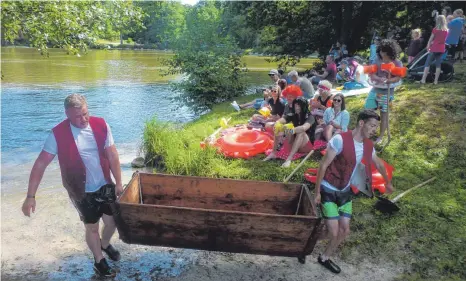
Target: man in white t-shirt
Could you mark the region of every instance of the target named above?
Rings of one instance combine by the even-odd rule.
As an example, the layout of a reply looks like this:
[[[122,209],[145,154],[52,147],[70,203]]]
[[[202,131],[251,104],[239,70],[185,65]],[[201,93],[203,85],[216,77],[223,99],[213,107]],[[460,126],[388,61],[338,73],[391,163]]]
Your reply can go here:
[[[35,162],[30,175],[27,197],[24,202],[22,208],[24,215],[28,216],[35,211],[36,204],[35,195],[46,168],[57,154],[63,183],[85,226],[86,241],[95,258],[94,268],[97,273],[106,277],[115,276],[115,272],[111,269],[103,256],[102,250],[114,261],[119,261],[120,254],[109,242],[116,229],[113,213],[110,204],[123,192],[119,159],[110,128],[103,118],[89,116],[87,102],[83,95],[73,94],[66,98],[64,103],[65,107],[66,119],[53,128],[44,145],[43,149]],[[99,223],[101,217],[104,223],[101,239],[99,233]],[[116,184],[113,184],[110,172],[114,177]]]
[[[354,180],[356,168],[364,159],[367,182],[371,186],[371,165],[374,164],[385,180],[386,190],[387,194],[393,192],[393,188],[386,171],[383,163],[377,156],[373,147],[373,143],[369,138],[375,134],[380,122],[380,118],[378,114],[371,110],[364,110],[359,113],[357,121],[357,126],[355,130],[336,135],[329,141],[326,154],[322,160],[317,174],[315,194],[315,201],[316,205],[321,205],[323,216],[325,220],[329,235],[330,240],[325,251],[318,258],[318,262],[334,273],[338,273],[342,270],[329,258],[349,234],[349,228],[352,211],[352,192],[349,184]]]

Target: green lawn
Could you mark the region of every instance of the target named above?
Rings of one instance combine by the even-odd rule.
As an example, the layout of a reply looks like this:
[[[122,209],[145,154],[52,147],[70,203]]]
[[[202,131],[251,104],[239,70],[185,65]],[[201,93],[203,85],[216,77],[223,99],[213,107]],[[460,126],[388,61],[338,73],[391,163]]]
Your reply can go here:
[[[395,167],[393,183],[397,194],[436,175],[439,179],[400,199],[401,211],[393,216],[384,215],[372,209],[375,200],[363,198],[355,199],[352,234],[341,250],[342,257],[347,261],[358,261],[369,255],[370,259],[381,264],[387,259],[398,264],[407,271],[398,280],[466,280],[466,274],[466,170],[466,135],[465,131],[466,115],[466,65],[455,64],[456,76],[453,82],[436,86],[431,85],[421,86],[406,82],[396,93],[396,100],[390,114],[392,142],[380,156]],[[159,123],[155,120],[146,124],[144,139],[146,156],[157,160],[156,171],[173,174],[225,178],[282,181],[300,161],[296,161],[289,169],[280,168],[281,162],[261,162],[262,156],[248,160],[222,158],[213,149],[201,150],[199,142],[219,127],[219,118],[230,117],[232,125],[245,123],[255,111],[251,110],[235,112],[228,102],[215,107],[212,112],[191,123],[184,125]],[[350,127],[354,127],[357,114],[362,107],[366,96],[347,98],[347,106],[352,117]],[[314,155],[291,181],[302,182],[304,168],[319,166],[320,155]],[[249,96],[237,99],[239,103],[253,99]]]

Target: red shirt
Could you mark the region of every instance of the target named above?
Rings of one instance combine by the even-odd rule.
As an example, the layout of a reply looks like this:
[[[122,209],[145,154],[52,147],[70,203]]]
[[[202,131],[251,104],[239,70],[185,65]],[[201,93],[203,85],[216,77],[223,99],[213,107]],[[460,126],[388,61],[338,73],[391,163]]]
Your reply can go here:
[[[326,78],[325,79],[331,82],[332,82],[336,80],[337,68],[335,63],[333,62],[329,64],[328,63],[326,70],[328,74]]]
[[[432,31],[433,36],[434,34],[434,38],[430,47],[429,48],[429,52],[434,53],[444,53],[445,51],[445,45],[446,39],[448,35],[448,31],[444,30],[440,30],[435,28]]]

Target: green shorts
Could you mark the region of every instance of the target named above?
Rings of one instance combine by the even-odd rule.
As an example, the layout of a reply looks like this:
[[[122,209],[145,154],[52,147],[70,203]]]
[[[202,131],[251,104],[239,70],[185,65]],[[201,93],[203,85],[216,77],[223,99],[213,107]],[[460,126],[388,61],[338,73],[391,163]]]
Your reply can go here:
[[[352,192],[350,188],[348,191],[343,192],[335,191],[334,192],[324,191],[322,188],[320,192],[321,193],[322,211],[324,219],[334,219],[338,220],[341,216],[351,218],[352,214]]]

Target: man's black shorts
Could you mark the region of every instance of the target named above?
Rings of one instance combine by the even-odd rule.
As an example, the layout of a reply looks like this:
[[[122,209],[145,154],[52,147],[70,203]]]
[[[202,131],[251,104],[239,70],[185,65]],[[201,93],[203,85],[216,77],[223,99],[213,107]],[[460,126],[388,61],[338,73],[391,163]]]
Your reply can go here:
[[[86,224],[94,224],[98,222],[104,213],[105,214],[111,216],[113,214],[111,209],[110,204],[116,200],[115,189],[115,184],[108,184],[101,187],[98,191],[90,193],[86,193],[85,197],[81,201],[76,201],[72,200],[79,214],[82,221]]]

